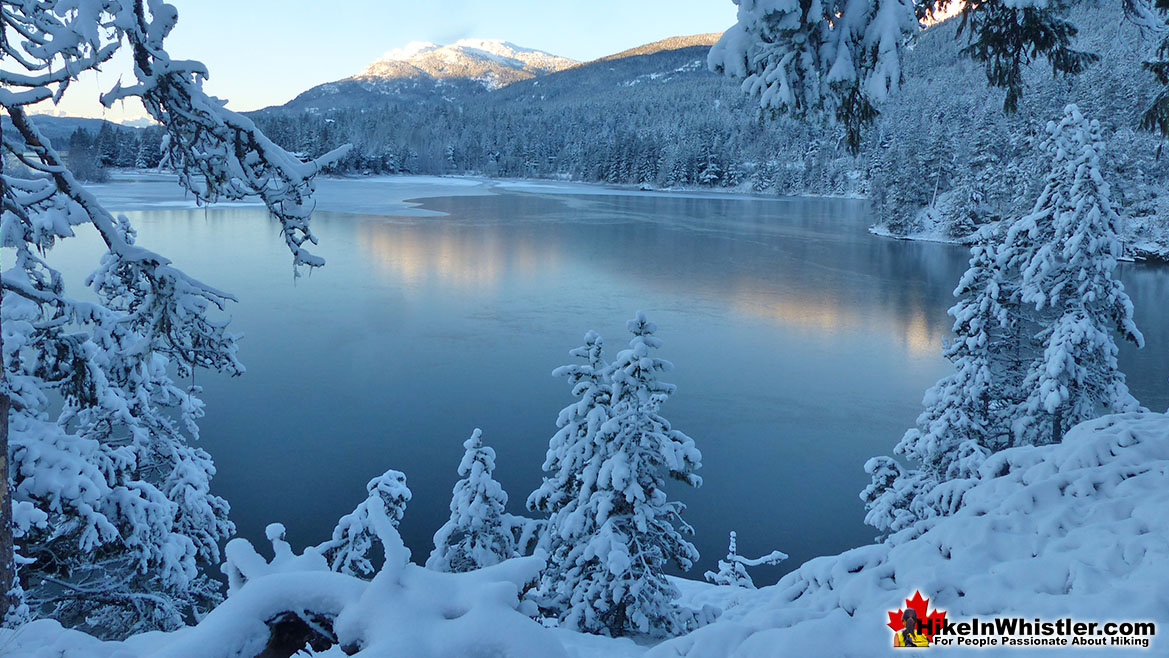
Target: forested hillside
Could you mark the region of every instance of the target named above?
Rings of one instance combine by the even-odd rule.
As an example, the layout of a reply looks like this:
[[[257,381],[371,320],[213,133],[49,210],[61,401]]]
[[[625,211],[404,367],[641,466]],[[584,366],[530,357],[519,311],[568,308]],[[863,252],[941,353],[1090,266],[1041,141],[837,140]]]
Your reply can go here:
[[[898,236],[962,240],[979,223],[1018,213],[1033,200],[1040,140],[1046,120],[1067,102],[1076,102],[1093,116],[1102,116],[1109,149],[1105,162],[1124,216],[1129,220],[1128,245],[1147,252],[1166,252],[1163,193],[1169,170],[1159,156],[1159,139],[1138,129],[1140,113],[1155,93],[1153,78],[1140,66],[1155,46],[1130,23],[1122,22],[1119,3],[1090,0],[1072,10],[1080,47],[1101,55],[1101,60],[1078,78],[1053,78],[1042,61],[1028,69],[1027,90],[1015,115],[1002,114],[1002,90],[988,89],[982,69],[959,52],[966,41],[955,38],[956,20],[926,31],[906,58],[905,85],[885,106],[855,157],[847,153],[840,129],[760,116],[735,83],[707,71],[706,52],[715,35],[687,38],[703,45],[646,47],[491,91],[460,95],[457,85],[423,108],[403,105],[382,94],[382,101],[356,103],[346,97],[337,99],[337,106],[300,111],[301,101],[257,113],[261,127],[279,143],[312,156],[347,141],[356,147],[338,167],[338,173],[467,173],[503,177],[545,177],[661,187],[696,186],[741,188],[771,194],[861,195],[873,198],[877,230]]]

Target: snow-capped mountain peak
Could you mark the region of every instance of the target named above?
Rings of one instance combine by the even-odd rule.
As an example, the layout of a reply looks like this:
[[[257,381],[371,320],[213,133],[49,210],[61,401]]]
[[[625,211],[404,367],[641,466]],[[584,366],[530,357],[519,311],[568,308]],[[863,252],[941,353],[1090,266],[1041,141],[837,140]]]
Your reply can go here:
[[[412,42],[403,47],[392,50],[365,68],[355,79],[367,82],[387,81],[408,78],[428,78],[437,80],[458,79],[473,80],[493,89],[518,81],[561,70],[576,65],[576,61],[537,50],[524,48],[499,39],[472,39],[468,38],[443,46],[428,42]]]
[[[423,53],[439,48],[440,46],[431,42],[418,41],[414,41],[401,48],[393,49],[384,54],[381,60],[390,60],[407,61]]]

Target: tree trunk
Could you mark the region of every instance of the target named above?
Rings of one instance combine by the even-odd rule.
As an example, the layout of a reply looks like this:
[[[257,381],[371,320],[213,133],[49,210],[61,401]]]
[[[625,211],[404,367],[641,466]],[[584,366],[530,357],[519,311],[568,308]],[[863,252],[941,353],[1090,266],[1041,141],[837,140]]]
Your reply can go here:
[[[1052,428],[1051,443],[1056,444],[1062,442],[1062,410],[1058,410],[1052,414]]]

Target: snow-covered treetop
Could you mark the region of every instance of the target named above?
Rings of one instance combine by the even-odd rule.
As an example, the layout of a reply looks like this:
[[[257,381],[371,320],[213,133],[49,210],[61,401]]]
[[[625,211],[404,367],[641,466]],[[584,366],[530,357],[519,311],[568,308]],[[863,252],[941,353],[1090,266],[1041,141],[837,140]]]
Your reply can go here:
[[[131,51],[136,81],[129,85],[118,82],[99,98],[106,107],[129,98],[139,98],[149,115],[167,130],[170,162],[180,170],[180,182],[201,202],[259,196],[281,223],[282,234],[298,266],[318,267],[324,261],[310,252],[305,243],[316,243],[307,225],[312,208],[313,177],[326,165],[344,155],[348,146],[304,163],[268,140],[248,118],[226,109],[223,101],[207,95],[201,86],[209,73],[200,62],[172,59],[164,48],[164,41],[178,22],[176,7],[160,0],[39,0],[5,5],[4,32],[13,34],[5,43],[4,67],[0,69],[0,101],[12,119],[17,135],[5,135],[5,149],[35,171],[54,176],[63,175],[64,165],[54,154],[46,154],[46,142],[27,119],[26,106],[46,100],[60,101],[72,81],[110,60],[123,47]],[[99,214],[95,201],[73,197],[89,215]]]
[[[331,570],[351,575],[369,578],[376,572],[368,554],[375,540],[382,544],[386,563],[404,563],[409,559],[409,554],[396,530],[412,495],[406,483],[406,476],[399,471],[391,470],[371,480],[366,486],[367,498],[357,506],[353,512],[342,517],[335,528],[331,539],[317,546],[316,550],[325,557]]]
[[[469,571],[496,564],[517,555],[512,519],[506,512],[507,494],[493,476],[495,465],[495,451],[483,443],[481,430],[476,428],[464,444],[465,452],[458,470],[461,479],[455,485],[450,506],[450,518],[434,536],[435,547],[427,562],[427,567],[442,571]]]
[[[878,106],[900,85],[904,50],[921,27],[919,20],[934,20],[959,3],[947,0],[733,0],[738,6],[737,21],[710,51],[708,62],[712,70],[742,81],[743,92],[758,98],[762,109],[801,116],[825,117],[844,126],[846,142],[854,150],[858,147],[862,128],[876,116]],[[1022,93],[1023,69],[1038,57],[1047,57],[1054,73],[1078,74],[1099,57],[1071,48],[1078,29],[1063,17],[1068,0],[984,0],[960,4],[961,28],[970,42],[964,52],[984,66],[989,84],[1007,89],[1004,110],[1013,112]],[[1125,13],[1139,20],[1152,13],[1143,0],[1126,0],[1133,8]]]
[[[755,559],[749,559],[739,555],[737,551],[737,534],[734,530],[730,534],[728,553],[724,559],[718,562],[718,572],[708,571],[703,575],[705,579],[715,585],[744,587],[753,590],[756,586],[745,568],[751,566],[757,566],[765,564],[775,565],[787,559],[788,555],[777,550]]]
[[[819,0],[810,3],[797,0],[738,0],[737,22],[710,51],[708,62],[712,69],[742,81],[743,92],[758,98],[762,108],[796,115],[821,114],[846,126],[859,142],[859,127],[875,116],[875,107],[897,89],[901,79],[901,54],[908,36],[919,30],[912,0]]]
[[[1120,335],[1140,346],[1145,342],[1133,319],[1133,306],[1121,282],[1113,277],[1121,248],[1118,235],[1121,221],[1111,202],[1109,185],[1100,172],[1104,143],[1099,122],[1087,119],[1075,104],[1066,107],[1060,120],[1047,123],[1045,148],[1052,162],[1045,186],[1031,213],[1014,223],[1008,230],[1002,258],[1020,271],[1022,279],[1020,294],[1022,301],[1034,304],[1040,312],[1046,307],[1072,304],[1104,307]]]

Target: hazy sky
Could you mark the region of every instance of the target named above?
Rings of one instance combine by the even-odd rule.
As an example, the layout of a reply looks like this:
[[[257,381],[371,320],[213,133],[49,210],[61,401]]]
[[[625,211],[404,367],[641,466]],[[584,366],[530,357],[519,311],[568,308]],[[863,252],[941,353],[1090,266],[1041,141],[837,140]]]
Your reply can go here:
[[[723,31],[735,21],[735,6],[731,0],[337,0],[323,2],[306,0],[170,0],[179,9],[179,23],[167,44],[172,56],[202,60],[210,70],[209,93],[229,99],[231,108],[244,111],[284,102],[312,86],[352,75],[386,52],[415,40],[446,44],[465,37],[496,38],[579,60],[588,60],[670,36]],[[144,114],[138,105],[104,111],[96,99],[100,89],[109,88],[120,76],[132,80],[132,72],[124,60],[109,63],[100,75],[89,74],[67,93],[59,107],[37,107],[38,111],[122,119]]]

